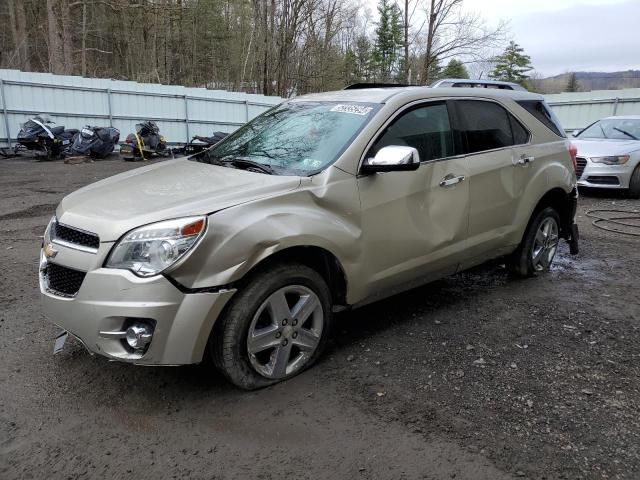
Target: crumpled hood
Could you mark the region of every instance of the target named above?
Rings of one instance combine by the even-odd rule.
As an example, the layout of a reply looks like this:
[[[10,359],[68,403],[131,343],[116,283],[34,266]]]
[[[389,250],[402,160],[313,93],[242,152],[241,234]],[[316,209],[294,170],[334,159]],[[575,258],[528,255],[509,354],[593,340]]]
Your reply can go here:
[[[185,216],[207,214],[239,204],[295,189],[300,185],[300,177],[270,175],[201,163],[184,158],[159,163],[119,174],[84,187],[65,197],[57,208],[56,214],[60,223],[98,234],[102,241],[115,241],[128,231],[139,226],[162,220]]]
[[[578,151],[577,155],[581,157],[595,157],[615,155],[625,155],[635,151],[640,150],[640,141],[630,140],[606,140],[601,139],[587,140],[572,139],[571,142],[576,146]]]

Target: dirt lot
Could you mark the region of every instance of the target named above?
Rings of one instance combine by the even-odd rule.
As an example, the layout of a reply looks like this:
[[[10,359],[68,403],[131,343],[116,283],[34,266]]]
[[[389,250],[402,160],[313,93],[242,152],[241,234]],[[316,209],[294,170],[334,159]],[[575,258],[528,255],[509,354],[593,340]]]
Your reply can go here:
[[[590,208],[640,207],[640,202],[609,195],[582,194],[579,212],[582,254],[570,259],[564,246],[552,272],[538,279],[511,280],[499,265],[487,265],[339,317],[327,354],[315,368],[284,384],[250,394],[235,389],[206,367],[146,368],[110,362],[87,354],[78,344],[67,345],[61,355],[50,355],[57,329],[45,320],[38,301],[37,262],[41,234],[57,203],[67,193],[87,183],[139,165],[116,161],[75,165],[17,160],[0,160],[0,478],[207,478],[456,479],[543,478],[640,478],[640,338],[639,333],[640,239],[595,230],[583,213]]]

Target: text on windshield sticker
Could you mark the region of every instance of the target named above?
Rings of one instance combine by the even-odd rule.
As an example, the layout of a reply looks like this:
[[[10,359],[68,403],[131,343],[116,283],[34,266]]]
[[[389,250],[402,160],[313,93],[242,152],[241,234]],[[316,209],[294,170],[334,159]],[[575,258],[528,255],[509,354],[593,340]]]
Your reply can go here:
[[[359,115],[366,115],[373,109],[372,107],[350,104],[339,104],[335,106],[329,110],[333,112],[345,113],[349,113]]]

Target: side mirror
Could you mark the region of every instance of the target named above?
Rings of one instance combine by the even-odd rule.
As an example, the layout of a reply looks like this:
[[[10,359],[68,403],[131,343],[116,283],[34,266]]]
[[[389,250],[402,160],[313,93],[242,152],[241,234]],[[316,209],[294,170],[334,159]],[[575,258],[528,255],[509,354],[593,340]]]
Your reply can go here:
[[[375,157],[371,158],[365,158],[362,167],[362,172],[367,173],[387,172],[396,171],[408,171],[417,170],[420,165],[419,153],[415,148],[406,146],[387,146],[379,150]]]
[[[577,137],[581,132],[583,130],[577,129],[573,131],[572,134],[573,137]]]

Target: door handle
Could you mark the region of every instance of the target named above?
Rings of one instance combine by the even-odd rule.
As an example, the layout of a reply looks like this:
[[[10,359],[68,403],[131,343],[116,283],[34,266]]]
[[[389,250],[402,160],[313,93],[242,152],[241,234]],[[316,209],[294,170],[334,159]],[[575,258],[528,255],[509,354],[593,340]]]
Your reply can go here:
[[[535,160],[535,157],[533,156],[522,155],[521,157],[517,159],[514,163],[514,165],[525,165],[531,163]]]
[[[454,185],[459,183],[465,180],[465,176],[459,176],[447,175],[440,181],[439,186],[444,187],[446,187]]]

